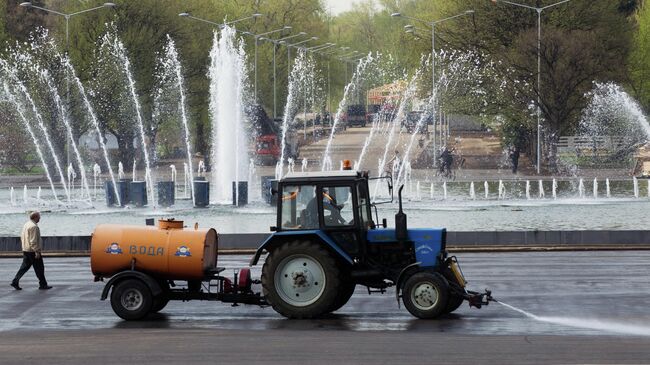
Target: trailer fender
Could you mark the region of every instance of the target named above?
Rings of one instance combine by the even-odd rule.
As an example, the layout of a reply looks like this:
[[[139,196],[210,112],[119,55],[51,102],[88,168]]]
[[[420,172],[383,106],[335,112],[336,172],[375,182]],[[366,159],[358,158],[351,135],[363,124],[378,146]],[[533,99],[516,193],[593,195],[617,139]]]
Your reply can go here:
[[[402,283],[406,277],[406,273],[410,272],[412,270],[411,269],[419,267],[421,264],[421,262],[415,262],[403,268],[400,272],[395,283],[396,290],[395,290],[397,305],[398,303],[398,308],[400,308],[400,295],[401,291]]]
[[[298,239],[307,239],[312,241],[321,243],[328,248],[345,262],[351,265],[353,264],[352,258],[344,251],[329,237],[320,230],[306,230],[302,231],[292,231],[278,232],[268,237],[257,250],[249,264],[251,266],[257,265],[260,257],[264,251],[268,252],[278,246],[288,241],[292,241]]]
[[[132,270],[127,270],[119,273],[113,276],[104,287],[100,300],[107,300],[111,288],[123,280],[130,278],[138,279],[145,283],[149,288],[153,296],[155,297],[161,294],[163,290],[158,282],[152,277],[144,273],[138,271]]]

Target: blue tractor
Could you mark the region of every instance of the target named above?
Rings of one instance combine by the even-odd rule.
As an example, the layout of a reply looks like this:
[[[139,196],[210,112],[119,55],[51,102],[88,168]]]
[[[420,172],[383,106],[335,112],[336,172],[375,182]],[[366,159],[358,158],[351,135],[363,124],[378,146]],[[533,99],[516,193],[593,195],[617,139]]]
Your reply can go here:
[[[261,280],[265,300],[279,313],[290,318],[314,318],[336,311],[348,302],[357,285],[367,286],[369,293],[385,293],[387,288],[395,287],[397,303],[401,300],[411,314],[418,318],[432,319],[454,311],[467,299],[471,306],[479,308],[493,300],[490,292],[480,293],[466,290],[466,282],[455,256],[449,256],[446,250],[446,229],[407,229],[406,215],[402,211],[401,187],[399,191],[399,211],[395,216],[395,229],[388,229],[385,218],[378,226],[376,203],[370,203],[368,172],[348,170],[329,172],[290,173],[280,181],[272,192],[277,198],[277,226],[271,227],[274,232],[259,248],[251,261],[251,265],[256,265],[263,254],[268,253],[263,266]],[[383,177],[388,185],[392,201],[392,181],[390,177]],[[375,212],[376,221],[372,219],[372,207]]]

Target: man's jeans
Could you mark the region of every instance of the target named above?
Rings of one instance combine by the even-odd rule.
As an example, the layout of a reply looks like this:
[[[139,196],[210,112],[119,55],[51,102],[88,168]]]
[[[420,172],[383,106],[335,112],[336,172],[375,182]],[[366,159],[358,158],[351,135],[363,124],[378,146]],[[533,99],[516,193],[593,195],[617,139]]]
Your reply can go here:
[[[36,252],[23,252],[23,261],[20,268],[12,282],[14,284],[18,285],[19,281],[26,272],[33,266],[36,275],[39,280],[39,286],[43,287],[47,286],[47,282],[44,273],[44,264],[42,256],[40,258],[36,258]]]

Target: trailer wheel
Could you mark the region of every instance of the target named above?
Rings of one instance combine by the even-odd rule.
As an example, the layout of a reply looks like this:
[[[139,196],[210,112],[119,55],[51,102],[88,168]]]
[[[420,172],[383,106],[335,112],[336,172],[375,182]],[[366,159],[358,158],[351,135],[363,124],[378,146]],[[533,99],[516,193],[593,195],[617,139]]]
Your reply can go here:
[[[170,300],[168,296],[164,293],[154,298],[153,304],[150,313],[156,313],[160,311],[166,307]]]
[[[402,292],[402,296],[403,302],[408,311],[414,316],[423,319],[433,319],[445,313],[448,304],[449,286],[444,278],[439,273],[423,272],[417,272],[408,278],[405,283]]]
[[[153,304],[153,296],[148,286],[141,281],[136,279],[127,279],[116,284],[111,293],[111,306],[115,313],[120,317],[126,320],[138,320],[143,318],[151,311]]]
[[[272,251],[267,258],[262,269],[262,283],[264,295],[267,300],[277,312],[288,318],[314,318],[331,311],[336,301],[340,287],[339,270],[334,259],[329,252],[315,243],[307,241],[296,241],[286,243]]]

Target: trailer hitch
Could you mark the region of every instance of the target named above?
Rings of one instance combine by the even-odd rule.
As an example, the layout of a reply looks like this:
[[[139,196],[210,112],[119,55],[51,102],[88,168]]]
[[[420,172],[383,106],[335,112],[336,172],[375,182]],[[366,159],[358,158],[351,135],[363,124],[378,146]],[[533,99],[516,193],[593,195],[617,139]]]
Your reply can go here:
[[[481,293],[473,291],[466,291],[465,299],[467,299],[469,303],[470,307],[475,307],[480,309],[484,305],[488,305],[490,301],[497,301],[491,295],[491,291],[486,288],[484,293]]]

